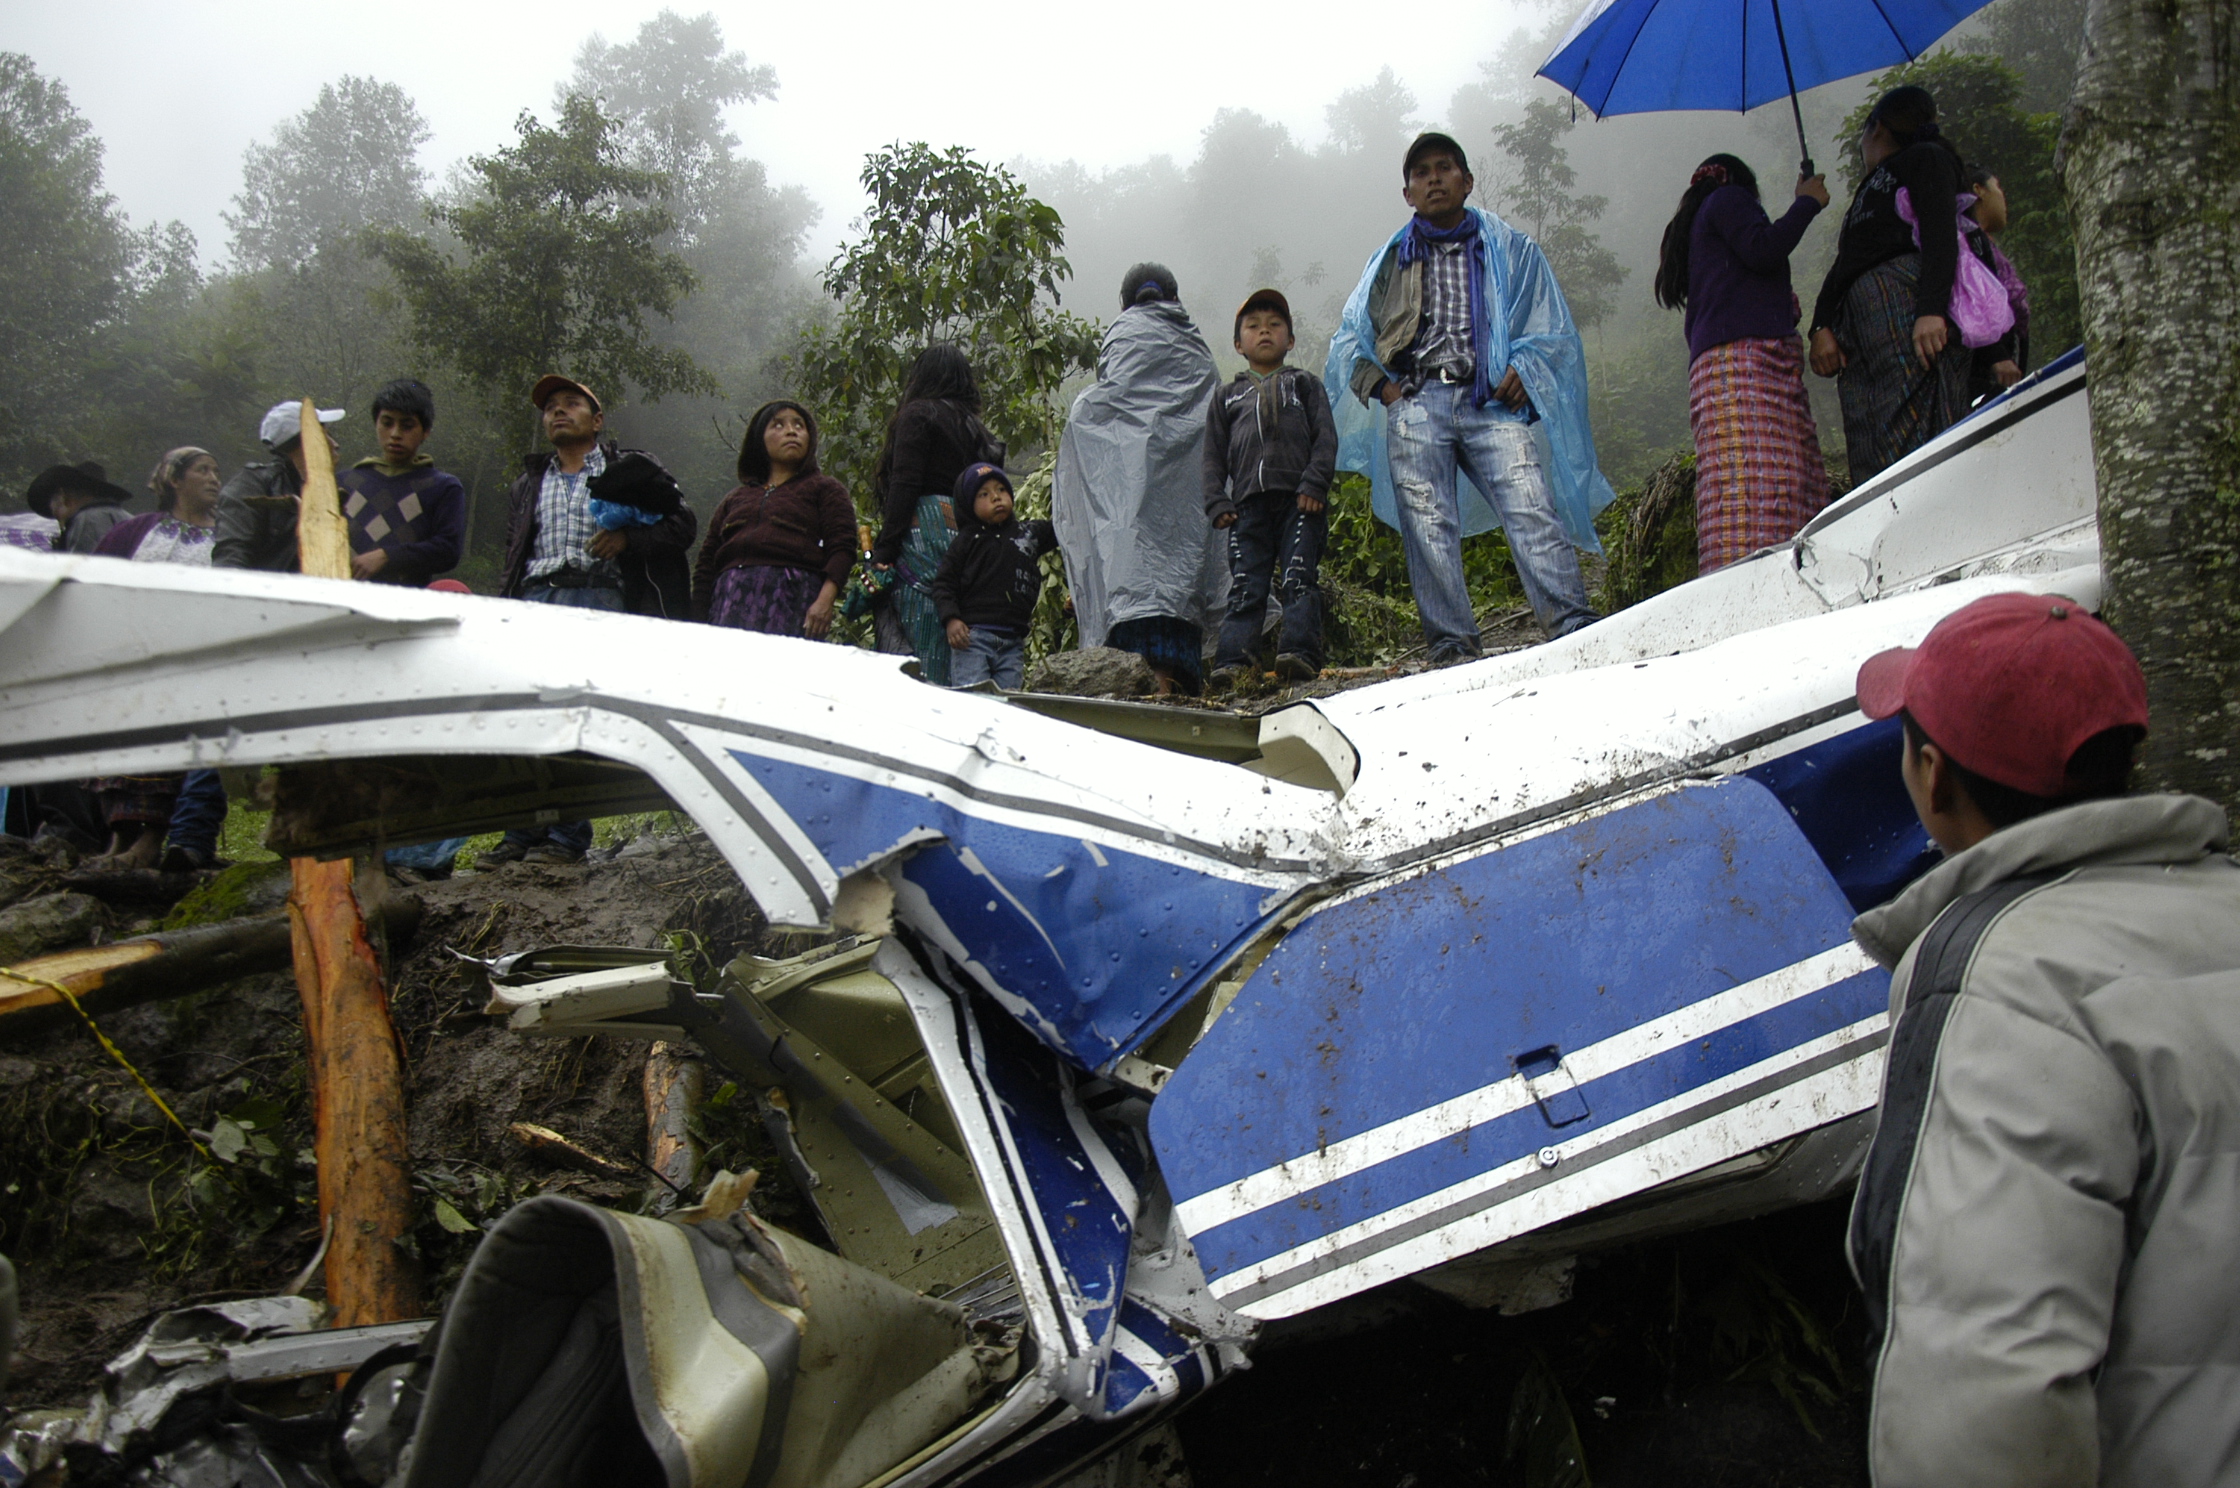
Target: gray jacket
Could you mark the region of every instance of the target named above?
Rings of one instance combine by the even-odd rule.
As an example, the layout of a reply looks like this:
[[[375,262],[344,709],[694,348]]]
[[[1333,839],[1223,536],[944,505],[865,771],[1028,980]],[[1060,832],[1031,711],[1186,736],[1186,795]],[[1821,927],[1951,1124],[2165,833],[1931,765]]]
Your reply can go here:
[[[239,568],[291,573],[300,572],[297,531],[301,484],[291,460],[278,456],[272,462],[248,464],[222,488],[216,510],[212,565],[219,568]]]
[[[2011,827],[1940,865],[1895,900],[1855,921],[1858,943],[1894,970],[1892,1035],[1879,1121],[1854,1204],[1848,1250],[1864,1292],[1876,1360],[1869,1456],[1878,1488],[2240,1484],[2240,899],[2224,811],[2194,796],[2151,795],[2080,804]]]
[[[1276,373],[1277,422],[1273,429],[1263,426],[1259,384],[1248,370],[1216,390],[1209,404],[1203,455],[1205,506],[1209,520],[1237,510],[1237,503],[1246,497],[1271,491],[1325,498],[1333,479],[1338,440],[1328,399],[1320,380],[1306,370],[1286,366]]]

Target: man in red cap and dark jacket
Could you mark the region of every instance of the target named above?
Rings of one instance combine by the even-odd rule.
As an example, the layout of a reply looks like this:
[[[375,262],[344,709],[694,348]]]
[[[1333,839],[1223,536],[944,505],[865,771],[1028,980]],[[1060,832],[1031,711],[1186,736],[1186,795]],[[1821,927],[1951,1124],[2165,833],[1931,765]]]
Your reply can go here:
[[[2135,658],[2107,626],[2068,598],[2012,593],[1977,600],[1938,623],[1919,647],[1882,652],[1862,666],[1856,691],[1867,716],[1904,721],[1903,779],[1923,824],[1948,858],[1889,904],[1858,917],[1854,937],[1892,971],[1892,1030],[1879,1122],[1855,1198],[1848,1249],[1865,1297],[1876,1371],[1868,1443],[1877,1488],[2150,1484],[2163,1488],[2240,1482],[2240,1024],[2240,868],[2229,854],[2225,811],[2196,796],[2126,794],[2133,750],[2148,725],[2144,680]]]

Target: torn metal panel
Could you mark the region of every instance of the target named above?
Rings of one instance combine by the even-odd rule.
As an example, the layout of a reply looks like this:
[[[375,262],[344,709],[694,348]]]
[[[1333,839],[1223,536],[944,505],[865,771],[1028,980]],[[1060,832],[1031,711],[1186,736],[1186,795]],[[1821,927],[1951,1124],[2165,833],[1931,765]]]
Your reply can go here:
[[[1268,958],[1225,1016],[1168,1081],[1152,1110],[1153,1145],[1217,1297],[1254,1317],[1280,1317],[1494,1243],[1564,1211],[1657,1182],[1674,1172],[1676,1137],[1695,1166],[1762,1146],[1758,1124],[1726,1117],[1763,1098],[1810,1108],[1815,1126],[1871,1104],[1887,1018],[1887,976],[1849,941],[1850,906],[1775,796],[1753,781],[1676,788],[1536,837],[1340,899],[1311,913]]]

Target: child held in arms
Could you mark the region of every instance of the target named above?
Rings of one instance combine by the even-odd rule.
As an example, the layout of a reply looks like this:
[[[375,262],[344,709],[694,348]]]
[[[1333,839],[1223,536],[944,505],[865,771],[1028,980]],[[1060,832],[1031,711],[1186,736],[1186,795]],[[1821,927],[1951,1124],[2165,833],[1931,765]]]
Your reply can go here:
[[[1204,443],[1204,499],[1210,521],[1228,532],[1231,585],[1209,685],[1216,691],[1230,690],[1255,673],[1250,654],[1257,648],[1271,588],[1283,610],[1274,669],[1280,682],[1311,681],[1322,668],[1324,653],[1319,564],[1326,542],[1326,503],[1337,457],[1337,434],[1325,390],[1314,374],[1284,364],[1295,342],[1287,299],[1272,288],[1248,296],[1235,318],[1234,344],[1249,366],[1212,397]]]
[[[459,565],[465,539],[465,495],[459,479],[437,468],[422,446],[433,430],[433,393],[417,379],[397,379],[381,387],[372,403],[372,416],[381,454],[361,460],[338,478],[353,556],[353,578],[419,588]]]
[[[952,497],[959,528],[928,591],[954,654],[950,686],[963,689],[990,680],[1007,691],[1023,685],[1026,637],[1043,582],[1039,559],[1058,548],[1051,522],[1017,518],[1011,482],[1000,468],[984,462],[968,466],[959,477]]]

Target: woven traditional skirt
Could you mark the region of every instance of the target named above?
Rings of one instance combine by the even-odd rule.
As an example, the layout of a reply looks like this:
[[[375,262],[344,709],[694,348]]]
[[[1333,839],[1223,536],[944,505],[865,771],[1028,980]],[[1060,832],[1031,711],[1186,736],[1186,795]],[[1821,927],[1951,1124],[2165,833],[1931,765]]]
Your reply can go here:
[[[737,565],[723,571],[716,580],[709,610],[710,624],[764,633],[800,637],[807,612],[825,583],[823,572],[771,565]]]
[[[1972,355],[1954,330],[1936,364],[1923,368],[1912,343],[1920,255],[1909,254],[1882,264],[1860,276],[1847,291],[1834,332],[1848,361],[1838,380],[1853,486],[1859,485],[1949,428],[1966,411],[1966,385]]]
[[[920,498],[912,529],[895,566],[900,580],[889,592],[890,599],[873,613],[879,651],[917,656],[923,680],[938,686],[949,685],[951,652],[929,591],[957,527],[949,496],[929,493]]]
[[[1118,622],[1110,627],[1105,640],[1105,646],[1142,655],[1149,664],[1172,671],[1188,692],[1199,688],[1203,656],[1204,633],[1199,625],[1173,617],[1157,616]]]
[[[1690,367],[1690,420],[1697,461],[1695,494],[1700,573],[1708,573],[1766,547],[1789,541],[1828,501],[1828,485],[1816,427],[1803,384],[1804,357],[1801,339],[1792,337],[1741,339],[1709,348]]]

